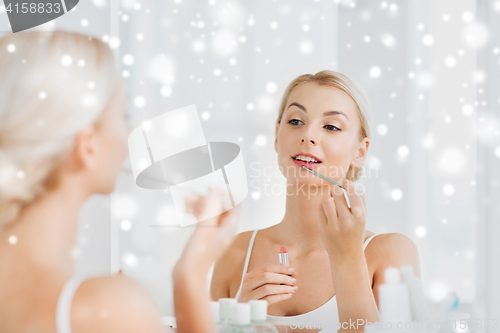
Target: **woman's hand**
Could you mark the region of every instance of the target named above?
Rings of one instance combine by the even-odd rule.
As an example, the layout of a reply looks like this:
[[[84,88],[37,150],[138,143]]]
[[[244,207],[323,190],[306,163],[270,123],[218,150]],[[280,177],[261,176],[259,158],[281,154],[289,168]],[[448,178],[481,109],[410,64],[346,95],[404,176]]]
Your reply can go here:
[[[240,302],[246,302],[249,300],[267,300],[268,305],[291,298],[298,288],[296,285],[295,271],[292,267],[281,265],[268,265],[253,270],[245,274],[240,296],[238,300]]]
[[[216,329],[210,311],[206,286],[206,279],[209,268],[218,257],[229,245],[235,233],[237,225],[238,206],[223,212],[224,207],[228,208],[227,192],[220,191],[209,187],[209,192],[207,196],[194,195],[185,198],[186,212],[195,216],[198,221],[197,226],[190,238],[179,260],[175,266],[173,274],[174,288],[174,303],[178,333],[188,332],[215,333]],[[207,215],[213,217],[206,219]]]
[[[209,187],[209,192],[207,196],[196,195],[192,195],[185,198],[186,212],[193,215],[199,220],[207,216],[214,216],[210,218],[197,223],[197,227],[191,236],[187,244],[179,261],[178,265],[184,264],[198,268],[204,268],[207,272],[211,265],[225,250],[231,242],[236,231],[237,225],[237,219],[240,210],[239,206],[223,211],[228,204],[227,194],[220,190]]]
[[[343,186],[347,193],[351,208],[348,208],[344,193],[340,187],[336,185],[333,186],[331,193],[333,200],[329,193],[321,201],[319,208],[319,228],[322,241],[329,255],[331,260],[342,260],[352,258],[363,254],[363,247],[366,219],[366,211],[363,198],[357,192],[355,187],[350,180],[343,180]]]

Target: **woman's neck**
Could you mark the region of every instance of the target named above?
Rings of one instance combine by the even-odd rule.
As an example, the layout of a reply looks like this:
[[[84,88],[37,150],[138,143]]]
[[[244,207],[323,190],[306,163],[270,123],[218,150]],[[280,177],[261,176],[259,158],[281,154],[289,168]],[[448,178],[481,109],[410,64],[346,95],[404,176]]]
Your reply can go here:
[[[323,197],[329,195],[331,187],[329,186],[307,188],[305,185],[301,191],[299,186],[290,187],[287,192],[286,203],[286,211],[283,220],[274,229],[275,233],[275,237],[281,241],[282,245],[299,248],[304,252],[309,252],[324,249],[321,239],[318,226],[318,208]]]
[[[39,267],[58,270],[68,275],[74,274],[74,265],[73,254],[75,244],[79,210],[81,206],[88,196],[81,192],[81,184],[64,182],[58,189],[48,192],[23,209],[17,220],[8,225],[1,233],[0,237],[6,244],[11,236],[15,236],[16,242],[9,244],[17,254],[24,263],[28,262]]]

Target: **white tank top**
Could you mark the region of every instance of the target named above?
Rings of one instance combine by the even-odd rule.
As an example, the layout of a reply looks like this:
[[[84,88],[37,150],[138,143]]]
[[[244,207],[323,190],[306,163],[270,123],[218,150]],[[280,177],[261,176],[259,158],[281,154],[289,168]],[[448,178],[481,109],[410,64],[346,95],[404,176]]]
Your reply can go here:
[[[337,332],[337,326],[339,322],[338,310],[336,300],[336,294],[325,303],[312,311],[297,315],[291,316],[276,316],[268,315],[268,320],[275,325],[292,326],[290,325],[306,328],[308,327],[313,328],[326,328],[325,333],[327,331]],[[247,252],[245,263],[240,286],[236,295],[235,298],[238,299],[240,295],[244,277],[247,271],[254,242],[258,230],[255,230],[252,235]],[[363,246],[363,250],[364,250],[372,238],[378,234],[374,234],[366,240]]]
[[[56,312],[56,333],[71,333],[71,323],[70,318],[72,301],[77,289],[86,279],[90,278],[90,276],[80,275],[74,275],[66,281],[59,295]]]

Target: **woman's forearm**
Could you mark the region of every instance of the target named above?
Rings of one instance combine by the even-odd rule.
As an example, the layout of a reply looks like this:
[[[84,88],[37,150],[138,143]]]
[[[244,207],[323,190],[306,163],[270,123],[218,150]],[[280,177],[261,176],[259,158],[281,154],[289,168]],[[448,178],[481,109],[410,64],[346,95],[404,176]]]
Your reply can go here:
[[[178,333],[196,332],[203,333],[215,333],[216,329],[209,305],[209,298],[206,285],[206,278],[208,271],[203,268],[190,266],[184,263],[180,260],[175,267],[173,272],[174,294],[174,306]]]
[[[379,312],[373,294],[370,283],[370,279],[364,253],[353,255],[349,260],[331,260],[331,266],[333,281],[335,288],[340,323],[342,329],[361,329],[368,322],[374,323],[379,321]]]

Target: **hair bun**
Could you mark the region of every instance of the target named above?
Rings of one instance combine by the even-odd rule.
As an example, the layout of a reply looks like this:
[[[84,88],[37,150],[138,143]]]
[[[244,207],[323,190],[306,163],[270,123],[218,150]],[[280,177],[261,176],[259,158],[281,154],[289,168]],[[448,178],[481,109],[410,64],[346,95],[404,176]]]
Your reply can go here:
[[[15,183],[14,181],[16,177],[17,169],[16,165],[11,157],[5,152],[0,150],[0,200],[4,200],[5,198],[10,196],[13,191],[12,187],[14,187]]]
[[[4,151],[0,151],[0,228],[16,219],[22,207],[31,200],[31,196],[29,193],[29,187],[25,179],[25,175],[24,171],[20,170],[12,157]]]

